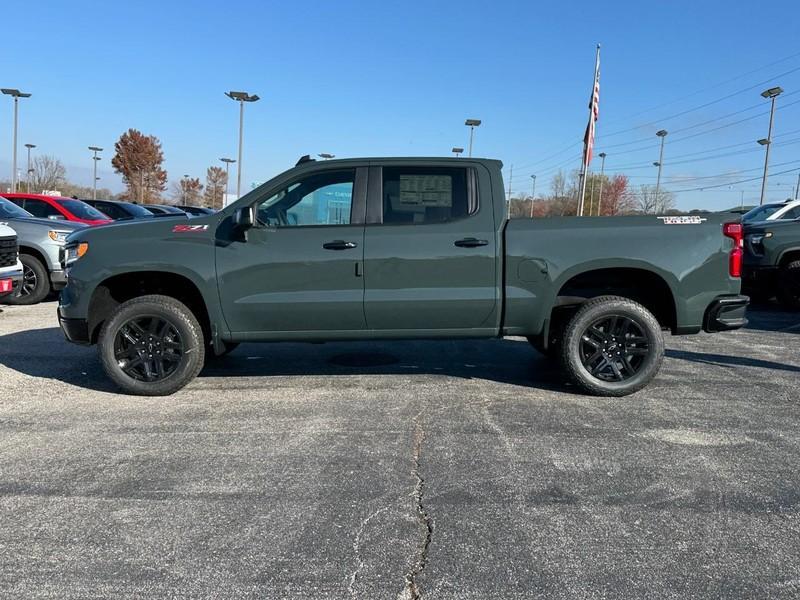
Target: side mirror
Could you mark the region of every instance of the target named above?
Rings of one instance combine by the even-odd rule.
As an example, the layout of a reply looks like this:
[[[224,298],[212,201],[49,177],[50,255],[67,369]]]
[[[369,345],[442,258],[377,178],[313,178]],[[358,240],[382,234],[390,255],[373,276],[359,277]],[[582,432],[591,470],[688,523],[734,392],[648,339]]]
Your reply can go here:
[[[250,206],[238,208],[233,216],[233,223],[236,228],[242,231],[252,228],[255,224],[255,219],[254,208]]]
[[[48,216],[48,219],[51,220],[66,220],[66,218],[62,215],[58,214],[60,215],[52,215]]]

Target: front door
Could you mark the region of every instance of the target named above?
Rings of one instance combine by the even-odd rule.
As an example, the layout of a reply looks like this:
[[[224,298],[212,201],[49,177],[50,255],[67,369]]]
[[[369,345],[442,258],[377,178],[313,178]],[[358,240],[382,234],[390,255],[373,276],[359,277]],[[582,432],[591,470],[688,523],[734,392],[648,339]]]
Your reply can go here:
[[[253,203],[259,223],[247,232],[247,239],[219,240],[216,255],[220,297],[225,318],[232,333],[248,333],[254,338],[286,337],[285,332],[296,332],[298,338],[304,337],[305,333],[338,331],[362,331],[365,326],[363,306],[363,217],[365,189],[366,169],[326,169],[301,176]]]
[[[394,336],[402,336],[404,331],[414,330],[414,336],[451,330],[452,335],[483,335],[495,329],[499,322],[499,276],[497,235],[491,200],[491,188],[480,191],[476,168],[455,166],[451,162],[436,166],[371,166],[365,239],[365,308],[367,327],[371,330],[385,331]]]

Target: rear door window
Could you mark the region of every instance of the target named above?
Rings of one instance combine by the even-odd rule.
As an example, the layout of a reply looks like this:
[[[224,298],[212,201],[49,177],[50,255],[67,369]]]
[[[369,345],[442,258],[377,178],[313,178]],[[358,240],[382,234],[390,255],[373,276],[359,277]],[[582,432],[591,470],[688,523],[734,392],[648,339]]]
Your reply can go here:
[[[443,223],[463,218],[477,211],[477,195],[468,183],[468,170],[464,168],[442,167],[383,167],[383,224],[420,224]]]

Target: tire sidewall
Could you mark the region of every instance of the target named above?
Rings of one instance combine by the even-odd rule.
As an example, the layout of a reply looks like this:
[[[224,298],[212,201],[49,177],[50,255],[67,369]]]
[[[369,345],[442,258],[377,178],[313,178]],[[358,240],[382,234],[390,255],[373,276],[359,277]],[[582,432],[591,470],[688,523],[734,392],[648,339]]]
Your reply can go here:
[[[642,306],[632,301],[610,298],[604,302],[586,306],[577,312],[566,329],[562,347],[562,361],[568,372],[579,386],[592,394],[608,396],[624,396],[644,388],[655,376],[659,370],[664,356],[664,341],[660,326],[654,316]],[[623,316],[631,319],[641,328],[648,340],[650,351],[636,375],[621,382],[610,382],[599,379],[590,374],[581,361],[580,352],[580,343],[582,335],[591,324],[599,319],[613,315]]]
[[[6,303],[14,305],[31,305],[38,304],[46,298],[50,290],[50,285],[48,273],[45,267],[36,257],[29,254],[20,254],[19,258],[22,263],[24,268],[30,269],[34,272],[37,279],[37,285],[32,294],[26,296],[16,295],[7,298]]]
[[[105,322],[100,334],[99,347],[101,361],[107,375],[127,393],[138,395],[158,396],[171,394],[182,388],[196,376],[202,367],[204,351],[201,328],[189,309],[178,301],[165,297],[148,301],[147,296],[129,301],[121,305],[117,312]],[[175,371],[163,379],[155,382],[147,382],[136,380],[123,372],[114,356],[114,340],[121,327],[133,318],[155,316],[169,321],[178,332],[185,347],[181,361]]]

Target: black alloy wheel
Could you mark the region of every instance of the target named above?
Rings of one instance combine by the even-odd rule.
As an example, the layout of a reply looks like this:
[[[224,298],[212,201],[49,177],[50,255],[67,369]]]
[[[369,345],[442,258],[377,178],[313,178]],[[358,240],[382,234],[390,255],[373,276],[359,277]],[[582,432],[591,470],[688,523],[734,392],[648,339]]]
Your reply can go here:
[[[174,373],[182,360],[185,350],[184,344],[177,327],[163,316],[144,315],[132,318],[124,323],[117,332],[114,341],[114,355],[119,367],[126,375],[138,381],[151,382],[161,381]]]
[[[580,357],[582,364],[592,376],[603,381],[620,382],[634,377],[645,363],[650,350],[648,339],[641,325],[628,316],[613,314],[596,320],[587,327],[581,336]]]

